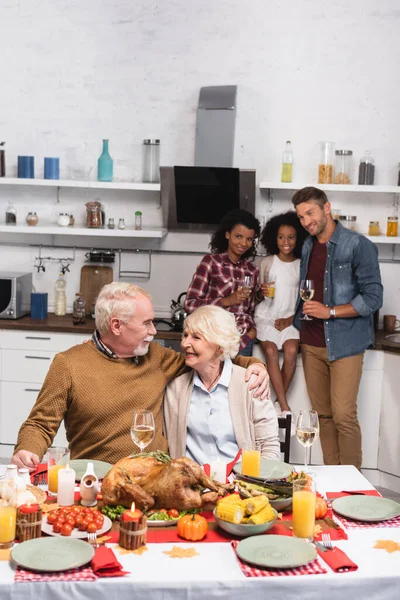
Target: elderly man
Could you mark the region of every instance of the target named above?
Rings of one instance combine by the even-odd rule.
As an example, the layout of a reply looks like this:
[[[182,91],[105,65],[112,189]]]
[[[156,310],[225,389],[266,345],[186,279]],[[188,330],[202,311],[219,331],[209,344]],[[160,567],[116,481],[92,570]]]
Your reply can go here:
[[[56,355],[31,413],[20,429],[12,463],[34,470],[51,443],[63,419],[72,458],[94,458],[112,463],[136,451],[130,436],[133,411],[144,409],[152,411],[155,419],[156,431],[154,440],[147,450],[167,450],[168,444],[162,432],[162,400],[165,387],[173,378],[182,374],[185,369],[185,359],[181,354],[152,342],[156,330],[153,323],[154,314],[150,295],[142,289],[131,284],[115,282],[103,287],[96,303],[95,314],[96,330],[91,341],[74,347]],[[254,395],[263,395],[268,385],[268,377],[264,365],[254,359],[240,357],[235,360],[241,366],[248,367],[247,380],[254,374],[258,376],[250,389],[258,388]]]

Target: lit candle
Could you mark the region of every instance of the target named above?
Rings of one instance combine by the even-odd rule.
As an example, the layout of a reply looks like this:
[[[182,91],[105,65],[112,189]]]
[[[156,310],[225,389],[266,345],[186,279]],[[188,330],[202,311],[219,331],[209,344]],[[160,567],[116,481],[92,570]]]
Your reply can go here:
[[[66,468],[60,469],[58,472],[58,484],[57,501],[59,505],[64,506],[70,506],[74,504],[75,473],[75,471],[67,465]]]
[[[27,503],[29,504],[21,505],[19,508],[20,513],[25,514],[32,514],[39,511],[39,505],[37,504],[33,504]]]
[[[210,463],[210,478],[224,484],[226,483],[226,473],[227,467],[226,463],[218,459],[214,462]]]
[[[122,512],[121,520],[124,522],[134,521],[138,521],[142,515],[143,514],[140,510],[135,508],[135,504],[136,503],[132,502],[130,510],[128,510],[123,513]]]

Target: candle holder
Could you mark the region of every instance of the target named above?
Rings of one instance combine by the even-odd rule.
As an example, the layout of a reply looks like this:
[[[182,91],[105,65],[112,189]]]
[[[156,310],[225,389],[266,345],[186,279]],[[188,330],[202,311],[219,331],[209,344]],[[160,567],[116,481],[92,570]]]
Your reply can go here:
[[[20,543],[33,539],[41,537],[42,511],[39,507],[35,512],[24,512],[24,506],[17,508],[16,525],[16,537]]]
[[[119,521],[119,529],[120,533],[119,544],[122,548],[129,550],[134,550],[146,545],[147,525],[147,517],[143,514],[138,520],[122,522],[124,521]]]

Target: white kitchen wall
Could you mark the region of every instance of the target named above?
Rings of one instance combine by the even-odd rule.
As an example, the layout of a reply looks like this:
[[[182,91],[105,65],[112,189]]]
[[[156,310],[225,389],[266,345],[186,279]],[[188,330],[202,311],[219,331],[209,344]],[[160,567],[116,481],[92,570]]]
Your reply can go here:
[[[37,0],[2,0],[0,7],[0,82],[0,141],[6,140],[7,175],[15,176],[17,154],[35,155],[37,177],[43,176],[43,156],[60,156],[62,178],[94,179],[102,138],[109,137],[116,180],[141,180],[141,142],[144,137],[160,137],[162,165],[193,164],[196,110],[200,86],[232,84],[239,86],[234,166],[257,169],[257,180],[279,179],[281,156],[286,139],[291,139],[295,156],[294,181],[300,184],[316,182],[319,140],[335,140],[338,147],[354,150],[354,173],[365,150],[370,149],[376,160],[376,184],[397,184],[400,133],[398,106],[400,83],[398,78],[400,6],[397,0],[288,0],[252,0],[200,0],[138,1],[58,0],[50,4]],[[107,205],[107,216],[124,217],[131,224],[135,210],[142,209],[145,225],[162,225],[156,195],[124,192],[89,194],[81,190],[62,190],[57,204],[55,190],[0,188],[0,222],[4,222],[4,213],[9,197],[14,197],[21,220],[29,210],[36,210],[42,222],[54,220],[58,212],[71,211],[82,223],[85,201],[98,197]],[[153,255],[152,277],[144,286],[153,293],[157,313],[167,315],[170,299],[186,288],[200,256]],[[360,230],[365,232],[370,218],[386,222],[391,196],[331,194],[333,206],[358,217]],[[38,249],[0,245],[0,269],[30,271]],[[385,287],[384,312],[400,314],[399,276],[400,265],[382,264]],[[207,251],[208,235],[169,234],[162,243],[144,244],[156,248]],[[54,265],[34,277],[36,290],[49,292],[51,305],[57,269]],[[83,253],[79,253],[68,277],[68,301],[70,307],[79,284]],[[288,193],[276,192],[273,213],[290,208]],[[259,193],[256,214],[270,216],[267,199]],[[31,236],[21,239],[8,235],[3,241],[38,244],[38,238]],[[141,269],[146,257],[127,258],[127,268]],[[62,238],[53,238],[45,243],[65,243]],[[380,256],[391,256],[391,248],[385,248]],[[133,239],[130,247],[139,247]]]

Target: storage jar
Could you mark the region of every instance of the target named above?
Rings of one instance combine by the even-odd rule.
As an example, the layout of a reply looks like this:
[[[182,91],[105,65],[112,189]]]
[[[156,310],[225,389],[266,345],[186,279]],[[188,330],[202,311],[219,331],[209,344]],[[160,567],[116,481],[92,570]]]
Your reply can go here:
[[[335,142],[321,142],[321,153],[319,166],[318,171],[318,183],[323,183],[329,184],[333,183],[333,174],[334,152]]]
[[[398,235],[398,217],[396,216],[389,216],[387,220],[387,231],[386,235],[389,237],[397,237]]]
[[[351,184],[352,158],[352,154],[353,154],[351,150],[336,150],[335,154],[336,158],[334,184]]]
[[[57,220],[57,224],[62,227],[68,227],[70,224],[70,215],[66,213],[60,213]]]
[[[358,183],[360,185],[373,185],[374,181],[375,168],[374,161],[369,151],[366,151],[364,156],[361,158],[359,166]]]
[[[380,234],[380,226],[379,221],[370,221],[369,224],[368,235],[371,236],[379,236]]]
[[[154,183],[158,183],[160,180],[160,139],[143,139],[143,182]]]
[[[341,215],[339,220],[342,225],[348,229],[356,231],[357,227],[356,220],[357,222],[357,216]]]
[[[36,212],[28,212],[27,216],[26,217],[26,221],[29,227],[30,226],[35,226],[38,224],[39,220],[38,216]]]

